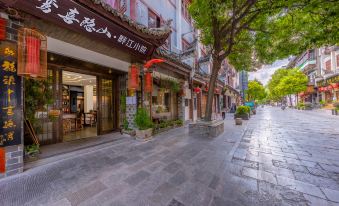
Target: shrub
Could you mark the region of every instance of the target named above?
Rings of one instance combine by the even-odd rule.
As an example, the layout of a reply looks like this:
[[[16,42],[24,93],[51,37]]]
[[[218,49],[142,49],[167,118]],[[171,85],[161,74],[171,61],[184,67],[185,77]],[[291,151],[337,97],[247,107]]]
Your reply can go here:
[[[305,108],[312,108],[312,103],[308,102],[305,102],[304,105]]]
[[[339,109],[339,102],[334,102],[333,105],[335,108]]]
[[[319,102],[320,105],[325,105],[327,103],[323,100],[322,100],[320,101]]]
[[[145,130],[153,127],[151,126],[153,125],[151,120],[149,114],[146,109],[142,108],[139,108],[138,110],[135,118],[134,121],[139,130]]]
[[[250,113],[251,109],[251,107],[249,106],[245,106],[247,110],[247,113]]]
[[[241,115],[249,113],[248,107],[246,106],[239,106],[238,108],[237,106],[236,113],[236,114]]]
[[[183,126],[183,120],[179,119],[177,121],[176,119],[176,124],[179,126]]]

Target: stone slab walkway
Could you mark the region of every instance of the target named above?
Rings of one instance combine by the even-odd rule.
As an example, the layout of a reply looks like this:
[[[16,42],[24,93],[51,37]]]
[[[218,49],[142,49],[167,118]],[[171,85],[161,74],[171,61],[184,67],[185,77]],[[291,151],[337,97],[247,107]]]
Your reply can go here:
[[[31,169],[19,175],[0,180],[0,205],[10,206],[15,205],[48,205],[67,206],[71,205],[90,206],[102,205],[123,206],[191,206],[284,205],[298,205],[335,206],[339,205],[339,120],[321,115],[289,109],[283,111],[279,108],[267,108],[259,109],[257,114],[242,126],[235,126],[231,115],[225,121],[225,133],[217,138],[209,139],[189,137],[187,128],[178,128],[159,135],[154,140],[144,143],[129,138],[91,151]]]

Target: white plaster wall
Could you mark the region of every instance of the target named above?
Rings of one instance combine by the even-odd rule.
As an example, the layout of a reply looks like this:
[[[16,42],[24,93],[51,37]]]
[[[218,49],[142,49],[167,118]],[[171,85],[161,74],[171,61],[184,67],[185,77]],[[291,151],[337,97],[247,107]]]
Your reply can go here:
[[[93,110],[93,86],[91,85],[88,85],[84,86],[84,109],[85,113],[87,113],[91,111],[89,110]]]

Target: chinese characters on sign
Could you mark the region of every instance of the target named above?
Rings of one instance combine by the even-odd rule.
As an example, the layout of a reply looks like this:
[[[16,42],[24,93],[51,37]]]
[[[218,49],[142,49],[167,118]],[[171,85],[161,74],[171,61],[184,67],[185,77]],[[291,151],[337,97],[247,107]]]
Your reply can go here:
[[[82,33],[83,32],[96,37],[112,44],[115,46],[121,47],[140,56],[151,56],[153,49],[153,45],[147,42],[139,37],[134,35],[127,30],[100,16],[72,1],[68,0],[19,0],[16,4],[17,7],[25,11],[30,12],[37,16],[54,22],[58,24]]]
[[[0,76],[0,99],[3,101],[0,101],[0,147],[21,144],[21,121],[22,123],[21,115],[22,117],[21,108],[22,105],[21,100],[21,78],[17,76],[16,69],[16,52],[10,47],[5,45],[0,48],[0,63],[1,67]]]

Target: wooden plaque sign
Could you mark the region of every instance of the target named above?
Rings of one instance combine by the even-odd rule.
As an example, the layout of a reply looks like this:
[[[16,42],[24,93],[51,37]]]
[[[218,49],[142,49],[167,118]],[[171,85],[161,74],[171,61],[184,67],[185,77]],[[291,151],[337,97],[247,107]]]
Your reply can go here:
[[[21,144],[22,112],[22,88],[21,84],[22,78],[17,75],[17,66],[16,53],[15,46],[5,44],[5,42],[2,42],[0,48],[0,109],[0,147],[7,146],[16,145]]]
[[[147,56],[151,56],[154,49],[154,46],[150,43],[135,35],[124,28],[114,23],[71,0],[18,0],[14,5],[14,7],[31,14],[54,23],[90,37],[94,39],[98,39],[113,47],[117,47],[145,59]]]

